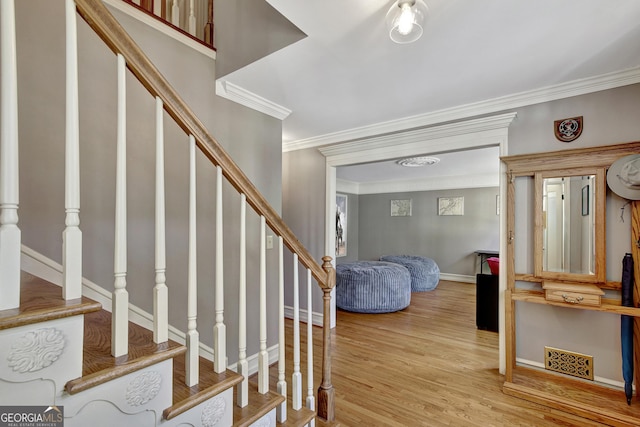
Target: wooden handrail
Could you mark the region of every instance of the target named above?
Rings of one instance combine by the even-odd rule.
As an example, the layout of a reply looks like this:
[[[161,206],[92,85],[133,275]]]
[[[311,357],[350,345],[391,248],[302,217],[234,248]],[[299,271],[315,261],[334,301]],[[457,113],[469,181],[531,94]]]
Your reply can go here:
[[[282,237],[286,246],[293,252],[297,253],[302,264],[309,269],[321,288],[331,290],[334,284],[327,280],[327,274],[300,242],[278,214],[215,139],[184,101],[122,27],[100,0],[75,0],[78,12],[87,23],[114,53],[120,54],[125,58],[127,66],[153,97],[158,96],[163,102],[165,110],[182,129],[186,134],[194,136],[198,147],[215,165],[221,166],[224,176],[237,191],[246,195],[247,202],[259,214],[265,217],[266,223],[277,234]]]

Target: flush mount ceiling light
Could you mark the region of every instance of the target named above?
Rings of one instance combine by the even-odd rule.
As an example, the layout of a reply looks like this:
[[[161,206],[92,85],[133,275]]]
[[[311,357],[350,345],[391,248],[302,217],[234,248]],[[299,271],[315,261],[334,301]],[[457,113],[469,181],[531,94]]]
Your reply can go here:
[[[386,22],[391,40],[397,43],[402,44],[414,42],[420,38],[423,32],[424,21],[427,13],[427,7],[423,0],[396,0],[387,13],[386,18]]]
[[[413,157],[409,158],[401,159],[396,162],[399,165],[407,167],[418,167],[437,164],[441,159],[434,157],[420,156],[422,157]]]

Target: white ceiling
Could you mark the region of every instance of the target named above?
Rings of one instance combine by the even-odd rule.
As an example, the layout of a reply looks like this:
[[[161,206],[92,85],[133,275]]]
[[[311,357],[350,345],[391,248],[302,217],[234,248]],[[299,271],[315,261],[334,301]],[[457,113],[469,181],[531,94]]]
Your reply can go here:
[[[337,169],[337,178],[346,181],[371,184],[387,181],[421,180],[425,179],[467,175],[475,176],[497,174],[499,173],[499,147],[484,148],[457,152],[444,153],[428,156],[439,158],[439,162],[435,164],[421,167],[405,167],[398,164],[396,159],[380,162],[342,166]]]
[[[223,78],[228,82],[292,112],[283,120],[283,141],[285,145],[334,135],[333,140],[347,140],[354,130],[374,129],[376,124],[437,112],[624,70],[634,69],[640,65],[640,0],[425,0],[430,10],[421,40],[407,45],[394,44],[387,35],[383,17],[393,2],[388,0],[266,0],[275,8],[309,36]]]

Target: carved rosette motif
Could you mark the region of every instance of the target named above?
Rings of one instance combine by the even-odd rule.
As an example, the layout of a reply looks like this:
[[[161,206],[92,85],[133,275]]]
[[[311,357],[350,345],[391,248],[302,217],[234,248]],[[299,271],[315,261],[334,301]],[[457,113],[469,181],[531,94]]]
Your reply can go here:
[[[252,427],[269,427],[271,423],[270,421],[271,421],[269,416],[268,414],[257,420],[253,425],[252,423]]]
[[[216,396],[207,403],[203,409],[201,417],[202,425],[204,427],[212,427],[216,426],[223,416],[225,412],[226,406],[226,402],[222,396]]]
[[[140,406],[146,404],[157,396],[161,388],[162,378],[160,373],[156,371],[148,371],[139,375],[128,384],[125,397],[128,404],[134,407]]]
[[[49,366],[57,360],[63,352],[65,344],[65,340],[62,331],[52,328],[45,328],[34,331],[28,332],[13,343],[8,358],[8,365],[13,371],[21,373],[32,372],[40,370]]]

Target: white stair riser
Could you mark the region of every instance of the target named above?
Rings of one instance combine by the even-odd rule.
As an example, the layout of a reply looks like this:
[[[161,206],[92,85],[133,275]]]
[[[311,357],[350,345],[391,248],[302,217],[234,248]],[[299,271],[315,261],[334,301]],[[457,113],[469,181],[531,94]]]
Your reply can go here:
[[[259,419],[256,422],[252,423],[250,427],[275,427],[276,425],[276,409],[274,408],[269,412]]]
[[[212,427],[229,427],[233,425],[233,387],[226,390],[214,397],[196,406],[174,418],[162,423],[162,427],[183,427],[190,426],[197,427],[201,426]]]
[[[6,395],[11,394],[23,404],[49,405],[56,403],[56,397],[61,394],[67,381],[82,376],[82,352],[84,323],[81,315],[37,323],[0,331],[0,377],[3,381],[0,395]],[[6,389],[7,383],[20,383],[29,382],[36,380],[52,381],[54,392],[52,396],[47,397],[48,401],[34,401],[46,397],[40,395],[36,397],[28,387],[14,387]]]
[[[163,410],[172,405],[172,377],[173,361],[170,359],[113,380],[73,395],[64,394],[58,403],[64,406],[65,426],[96,426],[95,420],[106,420],[110,426],[119,425],[123,426],[134,425],[156,425],[161,420]]]

